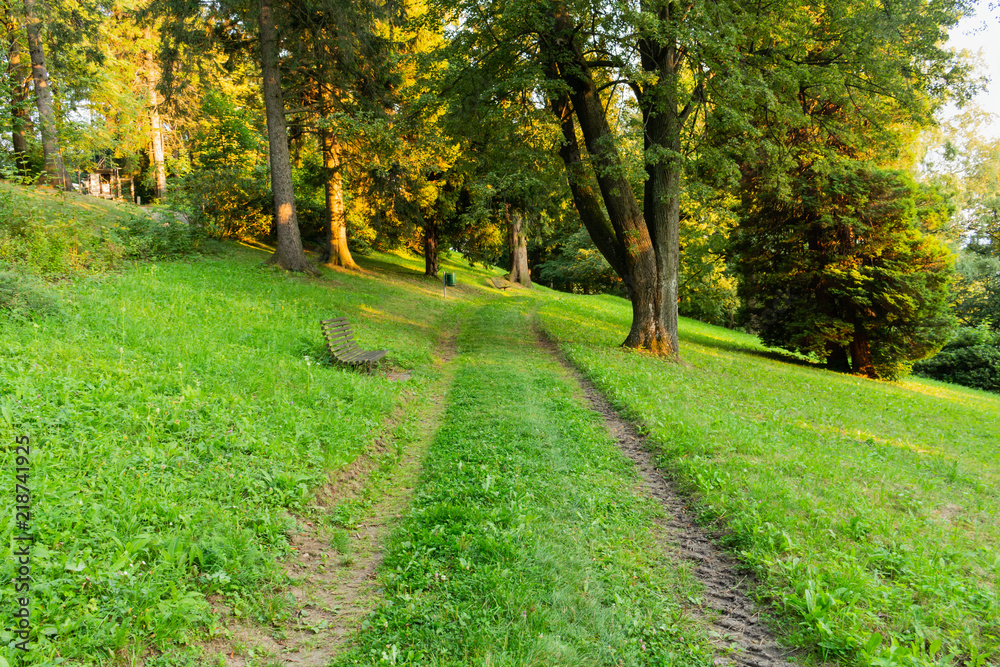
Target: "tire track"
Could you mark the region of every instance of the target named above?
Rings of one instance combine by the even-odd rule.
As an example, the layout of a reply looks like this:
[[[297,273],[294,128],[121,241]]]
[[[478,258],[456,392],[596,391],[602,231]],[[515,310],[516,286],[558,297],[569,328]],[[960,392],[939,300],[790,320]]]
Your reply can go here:
[[[738,572],[738,563],[716,547],[708,532],[696,525],[693,516],[680,496],[656,466],[647,439],[615,410],[604,396],[566,357],[553,341],[536,327],[539,344],[550,352],[576,380],[592,409],[600,414],[619,447],[634,463],[641,477],[643,492],[657,499],[666,511],[666,516],[660,523],[667,546],[681,559],[689,564],[694,575],[705,587],[700,606],[693,609],[719,636],[718,645],[725,655],[714,660],[716,665],[735,665],[739,667],[797,667],[794,651],[779,644],[764,622],[761,609],[748,595],[748,585],[753,579]]]
[[[383,558],[386,538],[404,514],[418,478],[427,446],[437,429],[444,410],[443,397],[454,376],[458,329],[441,336],[436,347],[434,363],[441,374],[420,397],[410,394],[406,401],[420,401],[424,406],[409,417],[417,434],[405,451],[395,455],[391,434],[393,427],[403,420],[405,409],[400,405],[383,428],[385,434],[349,466],[334,473],[331,480],[317,491],[317,503],[328,510],[340,502],[360,498],[371,483],[371,474],[386,463],[394,468],[375,492],[375,502],[346,533],[348,543],[343,554],[331,543],[332,532],[317,521],[299,520],[299,530],[288,536],[295,555],[281,564],[292,583],[285,592],[292,601],[290,618],[274,627],[240,622],[219,598],[212,602],[226,624],[227,636],[204,647],[227,667],[247,667],[263,656],[269,665],[304,667],[324,667],[350,643],[365,616],[375,608],[382,596],[376,575]]]

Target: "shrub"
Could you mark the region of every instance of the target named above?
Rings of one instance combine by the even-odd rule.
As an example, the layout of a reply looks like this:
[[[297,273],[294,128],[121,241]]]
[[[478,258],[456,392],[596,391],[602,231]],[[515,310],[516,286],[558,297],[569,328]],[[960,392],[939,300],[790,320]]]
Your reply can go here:
[[[181,203],[194,214],[190,222],[204,229],[211,238],[231,238],[243,240],[257,240],[267,238],[271,231],[273,203],[268,185],[267,168],[262,166],[249,172],[236,167],[224,167],[191,173],[182,180],[179,188],[172,193],[171,198],[175,203]]]
[[[14,319],[25,319],[32,320],[47,316],[58,314],[59,310],[59,301],[54,292],[40,280],[32,276],[9,271],[0,271],[0,311],[5,315]]]
[[[547,261],[536,265],[539,281],[561,291],[589,294],[600,293],[624,294],[624,284],[593,244],[586,230],[582,228],[568,236],[563,246],[555,251]]]
[[[128,219],[119,232],[123,247],[124,257],[132,259],[151,259],[173,257],[189,253],[198,248],[203,235],[201,228],[191,225],[183,215],[168,211],[154,213],[150,216],[138,214]]]
[[[62,276],[91,272],[100,272],[119,267],[126,259],[151,259],[176,256],[198,249],[204,235],[201,228],[189,224],[183,216],[172,211],[158,211],[149,216],[126,207],[95,213],[71,204],[58,205],[42,204],[14,190],[0,189],[0,265],[22,269],[30,273],[45,276]]]
[[[1000,393],[1000,335],[981,328],[961,328],[937,356],[916,363],[913,367],[913,373],[921,376],[983,390]]]

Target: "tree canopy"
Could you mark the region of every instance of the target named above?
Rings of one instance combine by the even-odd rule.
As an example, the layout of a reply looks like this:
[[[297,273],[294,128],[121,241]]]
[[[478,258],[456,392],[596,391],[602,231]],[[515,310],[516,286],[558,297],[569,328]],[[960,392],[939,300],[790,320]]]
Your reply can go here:
[[[0,160],[4,173],[79,188],[101,181],[101,195],[164,202],[183,208],[206,233],[274,244],[276,263],[291,270],[311,270],[313,259],[352,271],[371,249],[407,249],[424,255],[426,275],[437,275],[440,252],[461,251],[473,261],[496,262],[517,282],[623,294],[632,302],[633,320],[623,344],[672,358],[680,353],[676,324],[681,313],[732,326],[744,323],[768,342],[819,355],[835,367],[878,376],[932,351],[947,337],[951,311],[967,324],[997,323],[997,150],[951,135],[946,153],[963,161],[961,186],[918,169],[919,151],[940,105],[967,101],[980,83],[972,64],[942,47],[945,33],[969,7],[965,0],[878,2],[840,0],[817,5],[653,0],[596,4],[573,0],[263,0],[80,0],[5,0],[1,118],[5,131]],[[889,276],[893,286],[878,294],[864,286]],[[845,361],[863,337],[871,349]],[[960,255],[953,287],[950,251]]]

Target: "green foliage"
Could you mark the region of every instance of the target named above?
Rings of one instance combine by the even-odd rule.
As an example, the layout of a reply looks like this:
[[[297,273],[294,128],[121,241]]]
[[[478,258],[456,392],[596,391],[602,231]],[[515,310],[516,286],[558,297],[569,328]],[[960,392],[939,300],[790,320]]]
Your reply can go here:
[[[219,239],[260,240],[267,238],[271,234],[273,204],[272,195],[268,187],[269,170],[264,165],[245,170],[238,166],[227,166],[208,171],[193,171],[182,179],[171,200],[182,202],[182,206],[191,213],[193,223],[202,227],[210,237]]]
[[[913,370],[915,374],[933,379],[994,392],[1000,392],[1000,334],[981,328],[961,328],[937,355],[914,364]]]
[[[624,284],[595,246],[586,230],[581,226],[564,240],[545,261],[536,265],[540,282],[560,291],[588,294],[605,293],[624,295]]]
[[[710,198],[701,201],[690,194],[681,200],[681,217],[679,226],[680,242],[680,276],[678,314],[712,324],[733,328],[740,302],[737,293],[737,281],[726,263],[726,252],[729,238],[736,223],[736,218],[732,210],[734,203],[732,197]]]
[[[734,216],[725,205],[712,202],[696,202],[684,196],[681,206],[680,233],[681,261],[678,309],[681,315],[718,325],[733,327],[739,301],[736,292],[736,281],[726,266],[725,253],[728,237],[735,223]],[[545,259],[535,265],[540,282],[560,291],[587,294],[608,294],[625,295],[624,284],[595,246],[589,235],[577,220],[570,228],[550,231],[544,241],[551,246],[537,254]]]
[[[549,354],[539,349],[527,319],[517,310],[531,308],[531,301],[504,299],[481,308],[463,321],[459,343],[463,354],[448,396],[444,421],[430,445],[411,508],[391,540],[381,573],[386,599],[363,623],[356,645],[332,664],[473,666],[478,665],[671,665],[691,667],[709,665],[712,647],[685,611],[685,597],[697,594],[649,530],[658,509],[635,493],[633,465],[614,446],[600,416],[580,403],[576,384]]]
[[[1000,140],[988,138],[988,114],[971,105],[932,132],[925,133],[924,138],[930,148],[921,169],[929,181],[953,192],[959,211],[955,219],[961,231],[956,269],[956,280],[952,288],[951,303],[953,312],[965,327],[988,326],[1000,331]]]
[[[791,188],[787,195],[758,180],[745,194],[740,222],[731,250],[739,276],[744,320],[769,345],[824,358],[838,350],[869,344],[877,376],[892,379],[905,373],[907,363],[931,355],[948,339],[951,321],[946,302],[952,270],[952,256],[938,240],[921,232],[913,182],[903,174],[848,161],[829,160],[816,163],[791,176]]]
[[[996,255],[992,244],[988,245],[975,244],[961,250],[956,265],[956,279],[951,292],[951,306],[957,318],[967,327],[988,326],[1000,331],[1000,256]]]
[[[0,263],[48,276],[56,276],[105,271],[121,267],[126,260],[170,257],[192,252],[199,248],[202,240],[202,232],[169,210],[149,214],[129,205],[100,202],[92,197],[76,195],[51,195],[34,189],[2,186],[0,190]]]
[[[543,328],[613,402],[642,424],[658,447],[663,467],[689,496],[702,522],[718,530],[732,551],[757,574],[759,598],[772,601],[787,642],[810,649],[818,660],[857,667],[989,664],[1000,652],[1000,596],[997,592],[1000,527],[995,519],[1000,469],[994,446],[1000,439],[1000,397],[920,379],[894,384],[827,372],[762,345],[752,336],[683,319],[680,328],[686,363],[674,364],[616,349],[619,333],[630,323],[630,304],[618,298],[563,295],[538,310]]]
[[[193,223],[204,228],[209,236],[216,238],[233,238],[245,240],[263,240],[271,234],[273,205],[269,182],[269,171],[260,118],[247,105],[218,90],[209,89],[202,100],[196,131],[192,135],[190,145],[191,167],[169,197],[191,213]]]
[[[169,210],[162,210],[132,215],[120,229],[118,236],[122,239],[125,257],[131,259],[166,259],[190,253],[198,248],[202,240],[203,230],[189,223],[185,216]]]
[[[32,320],[57,314],[60,310],[58,296],[40,280],[33,276],[10,271],[0,271],[0,315],[10,317],[14,319],[25,319]]]

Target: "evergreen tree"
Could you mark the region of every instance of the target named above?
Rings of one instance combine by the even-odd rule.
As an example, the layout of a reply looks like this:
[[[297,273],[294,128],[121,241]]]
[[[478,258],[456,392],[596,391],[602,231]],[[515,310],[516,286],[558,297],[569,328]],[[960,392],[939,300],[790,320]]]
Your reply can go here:
[[[817,162],[790,176],[786,193],[752,177],[745,191],[739,227],[733,238],[731,250],[741,282],[739,290],[746,322],[759,333],[763,343],[825,358],[830,368],[872,377],[895,378],[905,371],[907,363],[931,355],[947,341],[953,321],[947,306],[948,286],[953,270],[951,253],[935,238],[922,232],[915,183],[902,172],[881,169],[858,161],[831,159]]]
[[[28,48],[30,55],[36,102],[40,124],[46,179],[50,185],[68,190],[72,189],[60,150],[55,107],[48,70],[46,66],[45,51],[42,35],[43,21],[35,0],[24,0],[24,9]]]
[[[259,23],[259,41],[263,86],[263,94],[267,121],[271,182],[274,207],[274,224],[277,235],[276,251],[269,261],[287,270],[296,271],[315,271],[306,259],[301,241],[295,201],[279,60],[279,35],[272,0],[260,0],[258,17]]]

